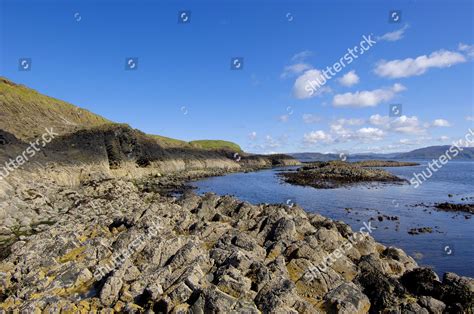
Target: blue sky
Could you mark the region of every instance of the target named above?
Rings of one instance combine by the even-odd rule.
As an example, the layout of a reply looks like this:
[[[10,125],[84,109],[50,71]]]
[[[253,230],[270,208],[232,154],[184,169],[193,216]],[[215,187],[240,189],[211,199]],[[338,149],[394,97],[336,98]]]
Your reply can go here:
[[[260,153],[308,151],[330,152],[403,151],[430,145],[448,144],[464,135],[470,127],[474,127],[473,62],[474,56],[473,1],[336,1],[234,1],[230,0],[212,1],[85,1],[0,0],[0,75],[49,95],[88,109],[114,121],[127,123],[146,132],[187,140],[204,139],[223,139],[237,142],[247,151]],[[317,92],[310,95],[304,93],[308,78],[313,78],[344,56],[348,49],[358,45],[364,35],[376,41],[374,45],[335,75]],[[125,71],[125,61],[129,56],[138,58],[138,70]],[[401,117],[388,117],[390,104],[402,104]],[[232,57],[243,57],[243,70],[230,70]],[[31,58],[31,71],[19,71],[19,58]],[[190,23],[178,23],[178,11],[191,11]],[[392,9],[402,11],[399,23],[389,22],[389,13]]]

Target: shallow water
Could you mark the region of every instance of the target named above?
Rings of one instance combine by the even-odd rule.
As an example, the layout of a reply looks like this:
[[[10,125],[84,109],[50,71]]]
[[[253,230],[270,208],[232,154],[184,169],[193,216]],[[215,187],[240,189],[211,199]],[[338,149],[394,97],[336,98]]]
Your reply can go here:
[[[414,206],[421,203],[431,205],[439,202],[474,203],[474,162],[451,161],[416,189],[410,185],[389,185],[361,186],[324,190],[291,185],[283,182],[277,174],[283,169],[273,169],[250,173],[239,173],[205,179],[191,183],[198,189],[198,193],[213,192],[220,195],[229,194],[251,203],[278,203],[297,204],[309,212],[316,212],[324,216],[347,223],[356,231],[372,218],[371,224],[377,227],[372,236],[383,245],[400,247],[417,260],[420,265],[431,266],[440,276],[445,272],[454,272],[460,275],[474,277],[474,243],[474,218],[468,219],[471,215],[464,213],[441,212],[432,207]],[[420,172],[426,169],[427,161],[422,161],[420,166],[383,168],[388,171],[403,178],[410,179],[414,172]],[[434,232],[410,236],[407,232],[410,228],[431,227]],[[399,221],[376,220],[378,215],[399,216]],[[471,198],[462,202],[461,198]],[[350,212],[345,208],[351,208]]]

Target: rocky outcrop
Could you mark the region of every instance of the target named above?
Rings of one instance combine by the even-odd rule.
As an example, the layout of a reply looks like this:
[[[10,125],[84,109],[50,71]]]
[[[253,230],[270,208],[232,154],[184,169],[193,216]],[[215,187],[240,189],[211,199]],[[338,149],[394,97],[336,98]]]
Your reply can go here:
[[[0,262],[0,309],[5,311],[86,312],[107,309],[111,312],[200,313],[311,313],[325,312],[346,313],[419,313],[468,312],[472,305],[473,279],[446,274],[441,282],[430,269],[418,268],[416,262],[401,250],[376,243],[371,236],[352,231],[346,224],[306,212],[298,206],[272,205],[251,205],[229,196],[206,195],[198,196],[188,191],[180,198],[168,197],[155,190],[150,182],[157,178],[148,178],[142,182],[97,177],[83,180],[77,188],[46,191],[31,187],[28,191],[29,199],[23,199],[24,205],[62,213],[55,216],[55,222],[29,234],[18,234],[9,252]],[[329,255],[334,258],[325,267],[321,267]]]
[[[412,162],[395,161],[387,160],[363,160],[365,161],[360,161],[352,163],[354,165],[362,167],[401,167],[414,166],[418,166],[419,164],[420,163]]]
[[[435,208],[445,211],[452,212],[465,212],[469,213],[474,214],[474,204],[457,204],[445,202],[443,203],[439,203],[435,205]]]
[[[223,150],[210,150],[194,148],[163,148],[151,137],[125,126],[110,126],[78,131],[66,136],[57,136],[49,144],[37,146],[38,150],[32,149],[35,154],[25,153],[30,144],[17,139],[14,135],[7,132],[0,132],[0,171],[0,246],[8,246],[13,238],[43,230],[56,221],[64,212],[64,208],[71,205],[75,200],[69,189],[91,180],[103,180],[115,178],[125,178],[129,180],[136,180],[150,175],[160,180],[141,181],[144,189],[158,190],[169,193],[183,191],[188,187],[182,182],[209,176],[215,176],[238,171],[249,171],[276,166],[299,164],[295,159],[285,155],[253,155]],[[27,159],[19,168],[2,164],[15,159],[19,156]],[[5,250],[0,256],[6,255]]]
[[[364,183],[402,183],[407,181],[383,170],[367,168],[356,164],[340,161],[332,161],[328,162],[314,162],[297,169],[297,171],[287,172],[281,174],[285,181],[292,184],[307,186],[323,189],[327,189]]]
[[[298,161],[287,155],[254,155],[228,150],[214,150],[191,147],[164,147],[154,138],[125,125],[108,125],[89,129],[83,129],[67,135],[55,137],[51,142],[40,148],[39,153],[34,156],[35,163],[53,163],[64,166],[75,166],[84,164],[105,163],[113,170],[124,168],[132,164],[137,168],[152,168],[166,174],[174,172],[208,169],[217,169],[230,170],[234,169],[245,170],[275,166],[299,165]],[[11,134],[0,130],[0,160],[8,161],[9,157],[13,159],[27,148],[29,143],[21,141]],[[26,165],[32,168],[36,165]]]

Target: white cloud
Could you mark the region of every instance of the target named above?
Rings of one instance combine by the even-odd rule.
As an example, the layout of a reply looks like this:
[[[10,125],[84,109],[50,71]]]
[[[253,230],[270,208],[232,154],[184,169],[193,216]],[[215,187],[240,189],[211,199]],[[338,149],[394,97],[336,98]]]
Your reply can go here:
[[[355,72],[355,70],[353,70],[347,73],[342,77],[338,80],[341,85],[349,87],[358,83],[359,81],[359,77]]]
[[[378,114],[377,114],[370,116],[369,121],[372,125],[379,126],[386,126],[388,125],[390,121],[390,117],[386,116],[382,116]]]
[[[354,134],[353,131],[345,127],[346,126],[356,126],[364,124],[364,120],[360,119],[352,118],[346,119],[348,118],[342,118],[337,120],[330,124],[330,132],[335,135],[337,135],[337,139],[336,141],[340,142],[344,142],[353,138],[354,138]]]
[[[279,76],[282,78],[286,78],[294,75],[299,74],[303,72],[312,68],[311,65],[310,65],[306,63],[299,63],[291,65],[285,67],[282,74]]]
[[[345,142],[349,140],[357,138],[356,134],[351,130],[345,127],[346,126],[356,126],[364,124],[364,120],[360,119],[352,118],[346,119],[348,118],[340,118],[342,119],[337,119],[337,120],[330,124],[330,133],[334,135],[336,137],[335,141],[338,142]]]
[[[281,146],[281,143],[273,138],[272,136],[268,135],[265,138],[265,147],[273,148],[277,148]]]
[[[384,138],[385,132],[377,128],[368,127],[366,128],[362,128],[356,131],[356,137],[359,139],[363,140],[376,141],[381,140]]]
[[[425,55],[420,56],[414,59],[413,58],[409,58],[401,60],[383,61],[379,62],[374,70],[376,74],[382,77],[396,78],[400,78],[420,75],[425,73],[429,68],[445,68],[460,63],[466,62],[466,59],[461,53],[443,50],[432,52],[429,56]]]
[[[408,139],[400,139],[399,142],[400,144],[409,145],[413,145],[412,141]]]
[[[432,138],[428,132],[430,128],[437,126],[449,126],[450,124],[446,119],[437,119],[430,123],[421,121],[417,116],[409,116],[403,115],[399,117],[395,117],[383,116],[379,114],[373,114],[368,119],[350,118],[343,118],[337,119],[331,122],[328,130],[319,130],[304,134],[304,143],[309,144],[328,144],[357,143],[361,144],[384,140],[390,135],[398,137],[401,134],[406,134],[409,138],[401,138],[392,148],[402,148],[403,146],[420,145],[427,146],[429,141],[446,141],[450,139],[445,136],[438,138]],[[411,134],[416,139],[409,139]],[[384,147],[385,151],[389,146]]]
[[[271,153],[276,153],[277,149],[285,146],[288,142],[288,137],[286,134],[282,134],[282,135],[275,138],[270,135],[267,135],[263,137],[260,141],[256,141],[250,145],[249,144],[249,149],[253,151],[258,151],[258,152],[266,154]],[[255,135],[256,137],[256,133],[255,131]],[[254,133],[253,131],[251,134]]]
[[[304,60],[309,57],[313,55],[313,52],[308,50],[306,50],[299,52],[294,55],[291,60],[294,62],[299,62]]]
[[[391,118],[387,116],[382,116],[378,114],[372,115],[369,119],[369,123],[375,126],[377,126],[383,129],[391,132],[411,134],[420,134],[425,133],[427,128],[430,127],[430,123],[423,123],[415,116],[410,117],[403,115],[399,117],[395,118]]]
[[[466,139],[459,139],[457,140],[452,142],[455,143],[461,147],[474,147],[474,142],[465,140]]]
[[[383,102],[389,101],[396,96],[396,94],[406,89],[403,85],[396,83],[390,88],[371,90],[373,91],[358,91],[354,93],[348,93],[335,95],[333,99],[333,105],[336,107],[373,107]]]
[[[385,41],[389,41],[394,42],[392,41],[397,41],[403,38],[405,30],[408,29],[408,25],[405,25],[404,27],[398,30],[393,32],[389,32],[381,36],[377,37],[378,40]]]
[[[344,127],[344,125],[336,123],[334,123],[330,125],[330,132],[336,136],[337,136],[337,141],[339,142],[343,142],[353,138],[353,134],[351,130]]]
[[[284,122],[284,123],[288,121],[289,119],[289,115],[282,115],[278,117],[278,119],[280,122]]]
[[[385,135],[384,131],[378,128],[368,127],[364,127],[357,130],[351,130],[345,126],[353,126],[360,125],[365,123],[365,121],[361,119],[353,119],[339,119],[334,122],[330,124],[330,134],[333,141],[337,143],[341,143],[350,141],[354,140],[365,141],[370,140],[374,141],[383,139]]]
[[[458,48],[458,50],[463,52],[468,56],[472,58],[473,56],[474,58],[474,45],[470,45],[462,43],[459,43]]]
[[[442,136],[438,138],[439,141],[444,142],[449,141],[450,139],[450,137],[446,136]]]
[[[426,144],[427,142],[432,140],[432,138],[428,136],[420,136],[422,137],[418,137],[415,139],[405,139],[407,138],[401,139],[400,138],[399,143],[406,146],[418,145],[422,145],[426,146]]]
[[[474,121],[474,116],[467,116],[464,118],[468,121]]]
[[[323,86],[317,89],[316,91],[311,87],[310,82],[322,81],[323,76],[322,72],[316,69],[312,69],[305,72],[297,78],[294,84],[293,91],[294,96],[298,99],[306,99],[331,91],[328,87]]]
[[[432,126],[437,127],[447,127],[451,126],[449,122],[447,120],[443,119],[435,119],[433,122]]]
[[[307,144],[312,145],[320,143],[328,143],[332,142],[332,136],[328,134],[321,130],[317,130],[319,131],[313,131],[309,133],[304,134],[304,143]]]
[[[304,123],[309,124],[316,123],[322,120],[321,119],[321,118],[312,114],[303,114],[302,117]]]
[[[364,124],[364,120],[363,119],[351,118],[343,118],[336,120],[336,124],[347,125],[353,126],[360,125]]]
[[[257,139],[257,132],[254,131],[248,134],[249,139],[253,141]]]
[[[404,115],[399,117],[392,120],[388,127],[392,131],[400,133],[415,134],[420,134],[425,132],[426,131],[426,127],[422,125],[418,118],[419,117],[414,116],[410,117]]]

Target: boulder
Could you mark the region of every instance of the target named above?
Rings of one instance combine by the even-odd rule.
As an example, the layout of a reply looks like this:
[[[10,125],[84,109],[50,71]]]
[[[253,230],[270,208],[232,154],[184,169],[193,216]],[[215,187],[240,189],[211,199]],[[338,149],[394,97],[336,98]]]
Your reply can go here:
[[[324,298],[328,304],[328,308],[336,313],[347,314],[359,314],[368,313],[370,306],[370,302],[367,296],[353,283],[349,282],[350,283],[344,283],[327,293]]]

